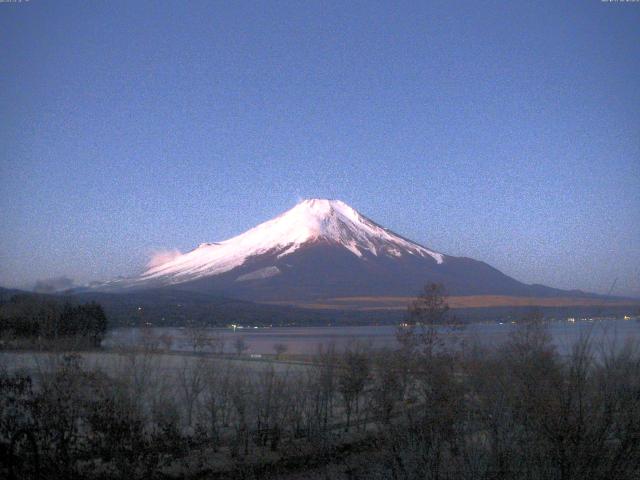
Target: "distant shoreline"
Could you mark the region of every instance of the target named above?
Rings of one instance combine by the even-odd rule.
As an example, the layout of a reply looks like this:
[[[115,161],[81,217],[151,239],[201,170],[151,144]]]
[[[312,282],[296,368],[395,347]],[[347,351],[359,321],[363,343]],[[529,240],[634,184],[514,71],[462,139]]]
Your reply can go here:
[[[469,296],[449,296],[446,301],[452,309],[502,307],[625,307],[640,308],[640,299],[626,299],[622,298],[608,299],[588,297],[529,297],[498,295],[473,295]],[[290,300],[261,302],[270,305],[291,306],[310,309],[367,310],[405,310],[414,297],[404,296],[361,296],[357,297],[346,297],[330,298],[325,300],[309,301]]]

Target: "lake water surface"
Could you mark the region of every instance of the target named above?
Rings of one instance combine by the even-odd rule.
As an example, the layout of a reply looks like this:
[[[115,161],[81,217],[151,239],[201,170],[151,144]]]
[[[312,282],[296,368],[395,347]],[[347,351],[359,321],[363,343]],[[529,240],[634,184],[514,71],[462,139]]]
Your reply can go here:
[[[397,348],[396,334],[397,326],[345,326],[343,327],[293,327],[232,329],[228,328],[216,328],[206,329],[207,333],[219,339],[224,345],[224,351],[231,354],[234,350],[234,343],[241,337],[247,346],[246,354],[273,354],[275,345],[284,344],[290,354],[312,354],[332,346],[340,350],[356,342],[372,348]],[[571,351],[572,345],[584,335],[589,335],[596,345],[603,344],[620,347],[628,340],[640,342],[640,322],[633,320],[600,320],[571,322],[561,321],[549,323],[549,331],[555,345],[560,353],[565,354]],[[170,349],[177,351],[192,351],[186,328],[171,328],[151,327],[150,329],[130,328],[119,328],[110,331],[103,344],[108,347],[131,347],[142,344],[148,337],[157,338],[163,335],[170,339]],[[494,323],[496,324],[471,324],[458,333],[468,342],[487,346],[498,345],[508,339],[510,334],[519,325]]]

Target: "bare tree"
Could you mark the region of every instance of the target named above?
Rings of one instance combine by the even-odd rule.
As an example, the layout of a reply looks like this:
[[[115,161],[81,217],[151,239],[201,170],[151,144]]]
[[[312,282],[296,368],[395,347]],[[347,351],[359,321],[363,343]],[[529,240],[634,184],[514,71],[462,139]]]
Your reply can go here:
[[[276,450],[281,438],[283,430],[285,429],[284,420],[287,415],[287,411],[286,407],[289,403],[288,398],[293,393],[287,391],[287,376],[286,372],[276,372],[272,364],[258,374],[258,380],[256,384],[256,428],[259,444],[264,446],[269,442],[271,450]]]
[[[234,344],[234,348],[236,352],[237,355],[240,356],[249,348],[245,341],[243,337],[239,337],[235,339]]]
[[[141,336],[140,340],[142,349],[146,352],[153,352],[157,351],[159,347],[160,341],[156,333],[153,328],[150,324],[145,323],[139,330]]]
[[[425,355],[430,356],[439,348],[445,346],[440,330],[444,326],[452,325],[448,314],[449,309],[446,292],[442,284],[430,283],[425,285],[422,293],[409,304],[405,323],[399,327],[396,336],[403,350],[410,353],[419,348]]]
[[[173,336],[167,333],[162,333],[158,338],[160,342],[163,346],[165,350],[170,351],[174,341]]]
[[[186,325],[185,332],[188,341],[190,346],[194,352],[201,352],[212,344],[211,336],[205,327],[190,322]]]
[[[232,456],[237,456],[242,451],[245,456],[249,453],[249,445],[251,422],[251,416],[253,412],[251,409],[255,395],[253,388],[249,380],[249,376],[246,371],[235,376],[232,380],[230,387],[230,397],[235,412],[233,425],[235,432],[235,438],[231,444],[231,452]]]
[[[215,333],[210,336],[210,344],[214,353],[220,355],[224,354],[225,344],[225,339],[220,333]]]
[[[191,427],[193,426],[194,409],[205,387],[203,376],[207,366],[206,361],[202,358],[193,359],[189,357],[183,357],[181,366],[178,372],[178,383],[180,387],[186,413],[186,426]]]
[[[228,425],[231,411],[231,402],[230,393],[232,377],[237,376],[239,373],[232,369],[207,368],[203,376],[205,388],[203,394],[203,403],[210,436],[212,441],[212,446],[215,452],[220,445],[222,428]]]
[[[346,415],[346,424],[345,431],[349,431],[352,412],[355,406],[356,416],[359,412],[360,397],[369,378],[370,369],[368,356],[364,353],[356,350],[347,350],[343,355],[338,376],[338,388],[342,396]]]
[[[282,343],[278,343],[273,346],[274,350],[278,359],[280,359],[282,356],[288,349],[287,345],[286,345]]]
[[[313,372],[313,380],[315,393],[315,397],[312,403],[313,407],[313,421],[317,423],[313,426],[324,433],[328,426],[329,418],[333,415],[334,399],[336,395],[337,383],[338,357],[335,350],[335,345],[331,344],[326,350],[320,349],[315,361],[315,368]]]
[[[393,352],[384,350],[375,355],[374,360],[373,384],[371,390],[371,397],[374,412],[382,421],[385,425],[389,423],[396,403],[403,398],[403,389],[401,379],[399,372],[399,365],[393,361]]]

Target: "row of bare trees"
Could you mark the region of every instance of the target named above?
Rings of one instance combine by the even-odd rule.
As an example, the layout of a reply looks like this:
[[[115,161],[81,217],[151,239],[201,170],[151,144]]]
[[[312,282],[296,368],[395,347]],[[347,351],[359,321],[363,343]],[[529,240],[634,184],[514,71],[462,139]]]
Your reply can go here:
[[[205,353],[219,355],[227,354],[227,342],[225,336],[214,330],[198,324],[192,323],[187,323],[182,331],[182,334],[179,339],[165,332],[157,335],[152,327],[146,326],[141,329],[141,346],[146,349],[170,351],[174,349],[179,350],[184,349],[183,345],[178,344],[178,340],[185,343],[188,350],[197,353]],[[239,356],[245,354],[250,347],[242,335],[237,335],[232,340],[230,346],[232,352]],[[287,345],[279,343],[274,345],[273,349],[276,356],[279,360],[287,352]]]
[[[319,353],[313,366],[240,366],[229,360],[130,353],[106,365],[88,367],[79,357],[61,357],[43,363],[36,373],[4,372],[1,376],[0,443],[4,451],[4,474],[26,479],[36,471],[51,478],[155,478],[177,469],[187,474],[261,461],[269,451],[284,459],[293,452],[326,452],[337,445],[368,438],[373,448],[365,453],[370,461],[349,471],[360,478],[562,478],[636,478],[640,468],[640,354],[633,346],[599,352],[587,339],[577,344],[569,358],[561,358],[552,347],[542,326],[527,326],[513,336],[507,344],[495,349],[467,348],[455,353],[440,351],[426,357],[420,352],[409,358],[404,351],[372,352],[355,345],[342,354],[331,350]]]
[[[490,348],[463,343],[439,287],[429,287],[398,334],[402,346],[395,350],[372,350],[356,342],[339,352],[332,348],[317,351],[309,365],[249,362],[204,355],[187,356],[167,355],[156,349],[90,357],[54,355],[36,361],[37,367],[27,372],[5,371],[0,376],[0,420],[1,476],[19,478],[149,478],[184,477],[276,478],[293,473],[333,478],[456,479],[636,479],[640,473],[640,352],[636,345],[600,347],[587,336],[575,344],[569,357],[555,351],[544,320],[535,315],[520,323],[505,343]]]

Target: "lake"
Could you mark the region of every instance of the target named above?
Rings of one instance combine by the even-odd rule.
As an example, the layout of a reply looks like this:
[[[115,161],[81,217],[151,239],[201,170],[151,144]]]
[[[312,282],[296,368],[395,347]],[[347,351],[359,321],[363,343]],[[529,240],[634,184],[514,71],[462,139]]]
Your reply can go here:
[[[284,344],[289,354],[315,354],[320,348],[327,349],[333,345],[336,349],[341,350],[355,342],[373,348],[397,348],[396,334],[397,326],[354,326],[336,327],[329,327],[239,328],[235,330],[228,328],[214,328],[206,329],[207,333],[223,342],[225,353],[234,353],[234,344],[239,337],[247,344],[246,354],[273,354],[275,345]],[[633,320],[611,320],[578,320],[574,323],[566,321],[558,321],[549,323],[549,331],[556,347],[562,355],[570,352],[572,345],[583,336],[589,334],[596,344],[603,344],[621,346],[628,340],[640,342],[640,322]],[[171,339],[170,349],[177,351],[192,351],[186,328],[173,328],[151,327],[149,329],[133,328],[119,328],[111,330],[103,343],[105,347],[131,347],[142,344],[145,338],[164,336]],[[491,324],[470,324],[458,334],[471,343],[476,342],[485,346],[498,345],[508,339],[510,333],[519,326],[508,323],[493,323]]]

